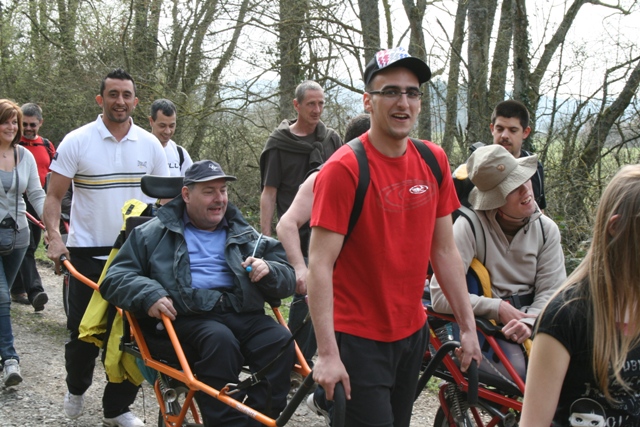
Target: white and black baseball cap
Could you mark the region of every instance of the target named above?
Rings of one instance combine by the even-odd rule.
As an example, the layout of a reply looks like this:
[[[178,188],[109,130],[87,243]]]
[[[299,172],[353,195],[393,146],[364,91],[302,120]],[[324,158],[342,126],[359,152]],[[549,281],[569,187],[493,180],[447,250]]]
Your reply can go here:
[[[388,68],[397,67],[403,67],[408,69],[416,75],[420,85],[430,80],[431,74],[430,69],[425,62],[418,58],[410,56],[406,50],[402,47],[395,47],[395,48],[378,51],[367,65],[364,74],[364,84],[368,85],[377,72]]]

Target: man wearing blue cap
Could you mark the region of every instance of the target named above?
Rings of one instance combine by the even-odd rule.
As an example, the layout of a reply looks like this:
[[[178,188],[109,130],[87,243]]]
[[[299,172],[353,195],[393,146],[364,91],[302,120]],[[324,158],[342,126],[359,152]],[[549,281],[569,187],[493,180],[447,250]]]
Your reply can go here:
[[[441,171],[449,171],[447,156],[437,145],[425,141],[409,142],[408,136],[420,112],[421,85],[430,79],[430,70],[422,60],[409,56],[402,47],[377,52],[364,71],[365,92],[363,98],[365,110],[371,114],[371,130],[360,137],[368,165],[370,178],[359,219],[346,238],[361,170],[351,146],[342,147],[327,162],[316,178],[311,224],[312,234],[309,255],[308,287],[309,304],[318,344],[318,359],[314,368],[314,378],[324,389],[327,399],[332,400],[335,383],[342,382],[347,395],[346,426],[409,427],[420,367],[428,342],[428,330],[421,298],[430,259],[434,270],[445,283],[443,289],[460,324],[462,347],[456,351],[465,370],[473,359],[481,360],[475,329],[474,319],[466,289],[462,263],[453,239],[451,214],[459,205],[449,173],[444,173],[441,184],[418,150],[419,146],[431,151]],[[308,401],[319,414],[326,408],[321,389]]]
[[[294,350],[290,332],[264,313],[265,299],[273,300],[292,296],[295,285],[295,272],[287,262],[284,250],[277,240],[260,236],[244,219],[239,209],[228,203],[227,182],[237,180],[234,176],[227,175],[215,161],[203,160],[195,163],[185,172],[183,193],[159,209],[156,217],[144,225],[134,229],[114,260],[100,288],[102,296],[108,301],[137,315],[142,327],[153,331],[162,313],[172,319],[177,335],[195,359],[191,359],[195,373],[200,380],[218,389],[229,383],[237,383],[242,364],[247,364],[255,374],[284,351],[266,374],[266,380],[250,388],[248,393],[242,392],[232,395],[241,401],[247,393],[246,405],[275,418],[285,406],[289,387],[289,374],[294,362]],[[206,426],[252,426],[258,423],[203,392],[196,396]]]

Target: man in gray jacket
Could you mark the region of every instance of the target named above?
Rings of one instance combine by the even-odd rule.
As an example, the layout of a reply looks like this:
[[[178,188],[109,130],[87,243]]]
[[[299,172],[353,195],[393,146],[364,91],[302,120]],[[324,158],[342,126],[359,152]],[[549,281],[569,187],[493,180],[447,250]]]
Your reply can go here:
[[[289,384],[289,374],[294,362],[294,346],[289,340],[290,333],[263,312],[265,300],[279,299],[292,295],[295,287],[295,274],[280,243],[273,239],[260,236],[246,221],[236,207],[228,203],[227,182],[237,178],[225,174],[218,164],[208,159],[194,163],[186,172],[181,194],[158,210],[157,217],[133,231],[114,260],[99,290],[106,300],[137,315],[143,325],[155,324],[163,313],[172,319],[178,337],[197,359],[190,360],[198,379],[220,390],[226,383],[236,383],[243,364],[247,364],[253,372],[257,372],[275,358],[284,347],[284,353],[267,373],[266,380],[251,388],[245,404],[274,418],[285,407]],[[255,421],[204,393],[198,393],[196,397],[206,425],[245,426],[254,425]],[[242,401],[245,393],[238,393],[234,397]]]

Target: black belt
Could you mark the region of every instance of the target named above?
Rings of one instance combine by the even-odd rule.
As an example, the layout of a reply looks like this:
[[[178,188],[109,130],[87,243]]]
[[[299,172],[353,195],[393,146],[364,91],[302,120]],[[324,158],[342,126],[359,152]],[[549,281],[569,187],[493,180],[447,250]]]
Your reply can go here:
[[[528,294],[520,295],[516,294],[509,296],[505,297],[501,297],[502,300],[506,301],[513,306],[518,309],[524,306],[529,306],[533,304],[535,296],[533,292]]]
[[[76,256],[77,257],[90,257],[105,256],[109,256],[113,246],[105,246],[103,247],[68,247],[69,252],[72,257]]]

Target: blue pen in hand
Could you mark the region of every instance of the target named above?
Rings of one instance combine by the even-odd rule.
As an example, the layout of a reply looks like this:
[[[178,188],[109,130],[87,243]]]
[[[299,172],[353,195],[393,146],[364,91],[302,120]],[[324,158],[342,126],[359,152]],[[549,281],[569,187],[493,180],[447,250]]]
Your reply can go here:
[[[263,235],[264,234],[260,233],[258,238],[255,244],[253,252],[251,256],[251,257],[255,257],[256,252]],[[252,271],[252,267],[250,265],[246,267],[245,266],[245,270],[248,272],[250,272]]]

